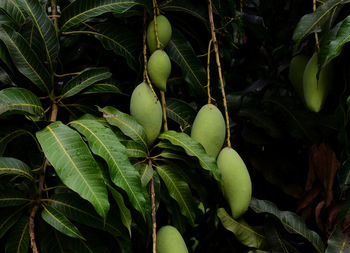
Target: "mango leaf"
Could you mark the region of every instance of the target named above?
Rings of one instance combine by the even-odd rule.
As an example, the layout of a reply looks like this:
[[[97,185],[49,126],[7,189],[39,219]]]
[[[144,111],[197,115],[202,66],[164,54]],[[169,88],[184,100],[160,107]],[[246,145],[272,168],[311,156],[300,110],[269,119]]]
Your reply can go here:
[[[84,89],[99,81],[106,79],[111,77],[112,74],[109,72],[108,68],[90,68],[86,69],[78,75],[73,78],[63,87],[62,94],[60,99],[70,97],[77,94]]]
[[[98,168],[96,163],[86,144],[83,141],[80,135],[75,131],[58,121],[51,124],[44,129],[36,133],[37,138],[42,147],[46,157],[55,169],[57,174],[65,185],[79,194],[83,198],[89,201],[100,215],[105,218],[109,209],[109,205],[107,191],[103,181],[102,173]]]
[[[153,168],[148,165],[148,163],[144,162],[146,163],[138,163],[133,166],[139,171],[139,172],[141,176],[141,181],[143,186],[146,187],[152,178],[154,174]]]
[[[187,129],[189,130],[194,119],[196,115],[196,112],[193,107],[192,108],[189,104],[182,100],[173,98],[169,98],[166,100],[167,108],[166,106],[167,112],[167,116],[171,119],[178,123],[181,127],[183,132]]]
[[[333,30],[329,33],[332,34],[332,33],[336,36],[329,41],[325,41],[325,43],[322,42],[321,44],[319,56],[320,57],[319,62],[319,66],[320,64],[321,68],[328,64],[329,62],[340,54],[342,49],[344,45],[345,44],[350,41],[350,18],[349,16],[343,20],[333,28]]]
[[[56,31],[53,23],[50,19],[41,5],[38,0],[22,0],[17,2],[20,8],[24,10],[31,19],[37,30],[42,40],[46,54],[50,69],[53,69],[53,62],[58,55],[59,47],[58,39]]]
[[[9,51],[12,60],[20,72],[33,82],[38,88],[47,93],[51,92],[52,85],[52,81],[50,76],[47,70],[40,60],[36,54],[30,47],[27,41],[18,33],[9,26],[3,25],[0,29],[0,38],[5,44]]]
[[[136,5],[139,4],[139,0],[76,0],[64,9],[61,16],[60,20],[61,26],[61,31],[65,31],[74,26],[84,21],[89,18],[98,16],[105,13],[109,12],[122,13],[126,11]]]
[[[28,252],[30,239],[29,232],[29,217],[25,216],[23,216],[10,231],[7,241],[6,240],[5,251],[7,253],[26,253]]]
[[[123,113],[112,107],[108,106],[101,109],[102,108],[98,109],[103,113],[103,115],[109,124],[118,127],[123,133],[124,134],[143,146],[146,150],[148,150],[147,143],[148,142],[147,137],[145,131],[141,125],[131,116],[125,113]]]
[[[349,252],[350,250],[350,239],[348,235],[342,232],[340,227],[339,224],[338,224],[335,229],[332,233],[328,240],[328,246],[326,250],[326,253],[334,253]]]
[[[19,208],[18,207],[10,208],[1,208],[0,211],[0,239],[4,236],[9,229],[19,220],[22,215],[23,211],[23,209],[28,205],[24,205]]]
[[[106,80],[100,83],[96,83],[92,85],[84,90],[83,90],[82,94],[88,94],[105,93],[110,93],[119,94],[123,94],[119,88],[112,82],[108,82],[108,80]]]
[[[24,177],[32,181],[35,181],[30,169],[25,163],[15,158],[7,157],[0,157],[0,176],[3,175],[12,175]]]
[[[186,156],[176,153],[175,152],[171,150],[166,150],[166,149],[164,150],[159,154],[157,156],[168,159],[182,160],[182,161],[186,162]]]
[[[4,24],[10,26],[15,29],[19,28],[17,23],[5,10],[0,8],[0,26]],[[0,4],[1,6],[1,2]]]
[[[123,189],[127,194],[130,201],[137,210],[145,217],[145,209],[146,201],[145,197],[146,189],[141,184],[140,176],[136,169],[133,167],[128,158],[126,149],[119,141],[111,129],[106,127],[97,121],[91,120],[77,120],[70,122],[70,125],[76,129],[85,136],[93,153],[103,158],[108,163],[110,177],[114,184]]]
[[[12,87],[14,88],[7,88],[0,91],[0,115],[7,112],[13,114],[26,114],[36,116],[40,118],[44,115],[44,110],[38,97],[30,91],[23,88],[18,88]]]
[[[188,41],[176,30],[174,30],[172,37],[167,47],[168,54],[171,59],[180,67],[182,71],[186,81],[189,85],[190,92],[196,95],[204,97],[205,93],[204,85],[206,85],[207,80],[206,76],[206,72],[201,62],[197,57],[192,47]]]
[[[274,216],[279,219],[288,232],[294,233],[298,234],[308,240],[314,247],[320,253],[325,251],[325,247],[319,235],[313,231],[309,230],[303,220],[296,214],[292,212],[288,211],[280,211],[272,202],[264,200],[260,200],[253,197],[249,206],[257,213],[268,213]]]
[[[59,231],[64,234],[71,237],[75,238],[79,238],[85,240],[85,239],[81,234],[76,226],[69,221],[67,217],[66,217],[52,206],[47,206],[43,205],[43,211],[41,212],[41,216],[46,222]]]
[[[202,22],[207,23],[208,13],[206,6],[196,1],[193,2],[180,0],[175,0],[171,1],[166,1],[165,4],[160,5],[160,9],[166,12],[181,12],[189,14],[201,20]]]
[[[293,39],[295,43],[295,48],[298,48],[301,41],[308,35],[313,32],[319,32],[321,28],[321,27],[327,20],[330,14],[332,13],[333,9],[339,5],[344,4],[349,2],[349,0],[329,0],[317,8],[315,12],[308,14],[304,15],[299,21],[294,31],[293,35]]]
[[[147,151],[145,151],[143,146],[136,142],[131,140],[127,140],[129,141],[124,141],[123,144],[126,148],[127,153],[128,157],[139,158],[146,158],[147,156]]]
[[[182,148],[178,146],[174,145],[168,141],[166,140],[162,140],[160,141],[154,146],[153,147],[153,148],[157,148],[168,149],[175,151],[183,152],[183,148]]]
[[[88,203],[84,200],[71,193],[62,193],[51,196],[48,206],[51,206],[70,219],[85,225],[92,227],[109,232],[112,236],[118,236],[122,234],[120,227],[119,220],[109,212],[106,220],[105,220],[98,216]]]
[[[115,189],[109,184],[107,184],[107,186],[109,190],[117,204],[119,209],[121,220],[124,226],[128,229],[130,237],[131,237],[131,225],[132,219],[130,210],[127,208],[124,202],[123,196]]]
[[[166,186],[171,197],[176,200],[180,207],[181,213],[189,219],[190,224],[194,225],[195,221],[195,212],[196,208],[194,198],[193,200],[192,194],[188,185],[186,182],[176,170],[174,167],[167,165],[160,165],[155,167],[157,172],[164,182]]]
[[[9,1],[0,1],[0,8],[4,9],[4,10],[16,21],[17,25],[23,24],[26,19],[26,15],[22,9],[19,6],[17,2],[18,1],[11,0]]]
[[[24,129],[15,129],[17,130],[12,130],[12,131],[5,134],[4,136],[0,137],[0,157],[3,156],[4,153],[8,144],[9,143],[13,140],[20,136],[28,134],[29,135],[35,139],[35,137],[28,131]],[[1,94],[1,90],[0,92]]]
[[[31,199],[28,199],[25,194],[21,193],[21,192],[10,189],[5,189],[7,190],[2,191],[0,197],[0,207],[13,206],[19,206],[31,201]]]
[[[219,208],[217,212],[217,214],[223,225],[226,229],[234,233],[237,239],[243,244],[249,247],[258,248],[258,249],[262,249],[266,248],[267,244],[267,242],[264,234],[260,233],[256,231],[246,223],[235,220],[226,212],[224,208]]]
[[[350,185],[350,159],[347,159],[343,164],[342,163],[338,172],[338,180],[340,188],[342,193],[348,189]]]
[[[130,31],[123,26],[117,26],[114,24],[110,24],[104,23],[106,24],[100,24],[94,27],[98,30],[98,33],[93,33],[97,36],[95,37],[100,40],[104,48],[108,50],[113,50],[114,53],[121,56],[125,58],[127,63],[129,67],[136,71],[137,69],[137,61],[136,57],[137,55],[138,43],[139,39],[136,33]]]
[[[163,132],[159,137],[159,139],[164,139],[168,140],[173,144],[179,146],[180,146],[185,149],[185,150],[188,155],[196,157],[199,161],[200,164],[202,168],[211,172],[216,180],[220,182],[221,182],[221,177],[217,167],[216,160],[208,155],[200,143],[199,143],[186,134],[184,133],[180,133],[170,130],[171,131]]]

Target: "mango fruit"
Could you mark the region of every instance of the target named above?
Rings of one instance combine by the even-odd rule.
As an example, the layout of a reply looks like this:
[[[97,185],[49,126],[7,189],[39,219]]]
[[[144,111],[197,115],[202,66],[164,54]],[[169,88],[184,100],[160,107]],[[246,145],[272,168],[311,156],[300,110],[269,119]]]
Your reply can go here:
[[[148,144],[152,144],[159,134],[161,129],[162,123],[162,108],[160,102],[156,98],[153,93],[150,87],[144,82],[140,83],[134,90],[131,97],[130,108],[130,113],[136,120],[140,125],[142,125],[146,133],[148,140]]]
[[[303,99],[304,99],[303,90],[303,77],[305,68],[309,60],[308,56],[302,55],[295,55],[297,56],[293,57],[290,63],[289,72],[289,76],[288,74],[289,79],[299,96]]]
[[[168,225],[159,229],[157,233],[156,248],[157,253],[188,253],[188,250],[184,241],[181,235],[175,227]]]
[[[222,179],[223,183],[223,191],[224,195],[228,202],[231,209],[232,217],[235,219],[239,218],[248,209],[251,199],[252,190],[252,186],[250,177],[249,173],[245,164],[239,155],[234,149],[228,147],[224,147],[221,151],[218,156],[217,161],[218,168],[221,174]]]
[[[156,17],[157,25],[157,30],[158,36],[160,43],[160,48],[163,49],[166,47],[170,40],[172,35],[172,29],[171,25],[169,21],[165,16],[161,15],[160,15]],[[155,27],[154,20],[152,20],[149,24],[147,30],[147,44],[150,51],[150,52],[154,52],[157,48],[157,43],[155,31]]]
[[[169,58],[165,51],[161,50],[155,50],[157,51],[153,52],[148,62],[148,73],[151,80],[154,85],[158,88],[163,91],[166,91],[166,87],[167,81],[171,72],[171,63]]]
[[[325,100],[329,92],[331,86],[333,71],[333,67],[331,62],[326,65],[326,66],[322,68],[319,74],[319,78],[317,81],[318,65],[318,56],[315,52],[306,65],[305,70],[303,76],[303,90],[305,102],[308,109],[314,112],[318,112],[320,111]]]
[[[206,104],[201,108],[197,114],[192,126],[191,133],[191,137],[195,140],[199,142],[204,148],[209,156],[216,158],[221,149],[223,144],[225,140],[226,128],[225,121],[221,112],[215,105],[211,104]]]

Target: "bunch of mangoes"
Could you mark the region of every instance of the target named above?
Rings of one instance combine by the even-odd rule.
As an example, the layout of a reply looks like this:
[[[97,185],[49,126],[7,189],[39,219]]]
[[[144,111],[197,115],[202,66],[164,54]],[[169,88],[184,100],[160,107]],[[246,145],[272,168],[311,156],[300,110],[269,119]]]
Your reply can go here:
[[[332,80],[333,70],[332,62],[329,63],[320,70],[318,64],[318,54],[316,51],[311,58],[309,58],[303,55],[298,55],[292,58],[290,65],[289,72],[289,78],[292,84],[298,93],[303,99],[308,109],[314,112],[318,112],[321,110],[324,103],[328,95],[331,85]]]
[[[156,16],[157,32],[160,44],[158,49],[157,46],[157,40],[155,30],[155,23],[153,19],[148,26],[147,33],[147,42],[148,48],[152,54],[151,55],[148,62],[148,74],[151,80],[152,84],[162,91],[166,91],[166,86],[171,70],[171,63],[169,58],[165,51],[163,50],[170,41],[172,33],[172,29],[170,23],[166,17],[162,15]],[[149,145],[151,145],[158,136],[161,130],[162,122],[162,108],[159,101],[147,83],[143,82],[134,89],[131,97],[130,108],[130,113],[145,130]]]

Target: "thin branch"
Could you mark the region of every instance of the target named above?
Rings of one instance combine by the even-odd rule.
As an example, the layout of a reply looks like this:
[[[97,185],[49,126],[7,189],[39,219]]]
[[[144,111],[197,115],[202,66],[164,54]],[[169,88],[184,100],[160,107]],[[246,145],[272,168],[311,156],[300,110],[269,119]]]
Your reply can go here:
[[[208,0],[208,8],[210,24],[212,37],[213,42],[215,51],[217,67],[218,69],[219,77],[223,99],[225,112],[226,125],[227,133],[227,146],[231,148],[230,138],[230,134],[229,119],[227,105],[226,97],[225,93],[223,80],[219,55],[218,43],[216,38],[214,22],[213,17],[213,13],[212,4],[211,0]]]
[[[315,46],[318,54],[320,52],[320,48],[318,34],[317,32],[314,33],[315,39]],[[317,8],[316,2],[318,1],[314,0],[313,1],[313,12],[315,12]]]
[[[151,193],[152,217],[152,227],[153,249],[153,253],[156,253],[156,230],[157,226],[156,219],[156,211],[155,198],[154,181],[154,177],[152,176],[150,183]],[[152,160],[150,159],[149,159],[148,164],[152,169]]]
[[[52,14],[51,16],[53,19],[54,24],[57,35],[59,31],[58,24],[58,17],[59,17],[61,16],[57,15],[57,5],[56,0],[51,0],[51,10]]]

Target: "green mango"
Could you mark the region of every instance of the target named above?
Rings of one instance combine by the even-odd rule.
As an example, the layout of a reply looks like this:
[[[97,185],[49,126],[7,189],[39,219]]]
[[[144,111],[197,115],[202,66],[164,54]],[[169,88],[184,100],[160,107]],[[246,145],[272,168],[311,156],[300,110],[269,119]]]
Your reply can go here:
[[[151,80],[154,85],[158,88],[163,91],[166,91],[166,87],[167,81],[171,72],[171,63],[169,58],[165,51],[161,50],[156,50],[151,56],[149,59],[148,64],[148,73]]]
[[[188,253],[188,250],[184,241],[181,235],[178,230],[174,227],[169,225],[165,226],[164,226],[158,230],[157,234],[156,245],[156,249],[157,253]]]
[[[152,144],[159,134],[161,129],[162,123],[162,108],[159,100],[157,100],[149,86],[144,82],[140,83],[134,90],[131,97],[130,108],[130,113],[136,120],[140,125],[142,125],[146,133],[148,140],[148,144]]]
[[[317,81],[318,65],[318,56],[315,52],[306,65],[305,70],[303,76],[303,89],[305,102],[308,109],[314,112],[318,112],[320,111],[325,100],[329,92],[331,86],[333,71],[333,66],[331,62],[326,65],[326,66],[322,68],[319,74],[319,78]]]
[[[289,79],[295,89],[300,97],[304,100],[303,89],[303,76],[305,68],[309,60],[308,56],[302,55],[298,55],[294,57],[293,57],[290,63],[289,72]]]
[[[223,143],[224,145],[226,131],[225,121],[221,112],[215,105],[211,104],[205,104],[200,110],[197,114],[192,126],[191,133],[191,137],[195,140],[202,144],[208,155],[212,157],[216,158],[222,147]]]
[[[223,193],[229,204],[231,209],[232,217],[235,219],[239,218],[248,209],[251,199],[252,190],[252,186],[250,176],[245,164],[237,152],[231,148],[227,147],[222,149],[217,159],[217,163],[219,171],[220,171],[223,183]]]
[[[172,35],[172,29],[171,25],[169,21],[165,16],[161,15],[160,15],[156,17],[157,25],[157,30],[158,36],[160,43],[160,48],[163,49],[166,47],[170,40]],[[152,20],[149,24],[147,30],[147,44],[150,51],[150,52],[154,52],[157,48],[157,42],[156,38],[154,20]]]

